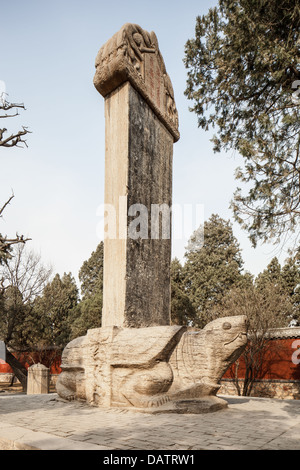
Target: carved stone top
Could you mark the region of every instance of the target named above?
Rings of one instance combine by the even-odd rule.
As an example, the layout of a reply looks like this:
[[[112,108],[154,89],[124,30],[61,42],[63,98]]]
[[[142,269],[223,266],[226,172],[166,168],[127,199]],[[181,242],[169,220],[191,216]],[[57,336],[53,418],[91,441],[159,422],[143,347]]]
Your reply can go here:
[[[143,97],[159,118],[171,133],[175,142],[179,139],[178,122],[178,114],[175,103],[173,87],[169,76],[167,73],[164,61],[159,49],[157,37],[154,32],[149,33],[137,25],[133,24],[127,23],[109,40],[102,46],[97,55],[95,64],[96,68],[96,72],[94,78],[94,84],[97,90],[105,97],[125,82],[129,81],[132,85]]]
[[[38,370],[43,371],[48,371],[49,369],[44,365],[40,363],[37,363],[30,366],[28,370],[32,370],[33,372],[33,370],[38,371]]]

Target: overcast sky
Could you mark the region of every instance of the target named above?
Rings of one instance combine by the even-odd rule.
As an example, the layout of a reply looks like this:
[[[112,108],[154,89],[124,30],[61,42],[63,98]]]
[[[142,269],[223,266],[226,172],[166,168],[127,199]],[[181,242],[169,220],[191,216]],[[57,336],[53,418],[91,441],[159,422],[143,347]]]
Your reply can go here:
[[[190,103],[184,95],[187,73],[183,63],[185,42],[194,35],[196,15],[205,14],[215,1],[188,0],[184,1],[154,0],[150,2],[115,0],[110,2],[98,0],[15,1],[1,3],[1,29],[0,83],[5,86],[9,101],[25,103],[27,109],[4,125],[11,131],[25,125],[33,132],[27,136],[28,148],[1,149],[0,201],[4,202],[13,192],[15,197],[1,220],[0,232],[12,236],[17,232],[33,239],[28,245],[41,255],[46,264],[51,263],[57,273],[71,272],[76,278],[83,261],[87,259],[100,241],[98,208],[104,203],[104,98],[94,89],[93,82],[95,57],[101,46],[127,22],[136,23],[145,29],[156,33],[167,70],[172,80],[179,117],[181,139],[174,146],[173,202],[182,205],[203,205],[205,221],[215,212],[228,221],[233,219],[229,204],[237,184],[234,178],[234,169],[242,163],[240,156],[229,153],[213,154],[210,134],[198,128],[196,115],[189,111]],[[233,230],[240,244],[246,269],[256,275],[263,270],[276,254],[282,263],[287,254],[274,251],[274,247],[265,245],[252,249],[247,235],[233,222]],[[173,240],[173,255],[183,260],[187,239]]]

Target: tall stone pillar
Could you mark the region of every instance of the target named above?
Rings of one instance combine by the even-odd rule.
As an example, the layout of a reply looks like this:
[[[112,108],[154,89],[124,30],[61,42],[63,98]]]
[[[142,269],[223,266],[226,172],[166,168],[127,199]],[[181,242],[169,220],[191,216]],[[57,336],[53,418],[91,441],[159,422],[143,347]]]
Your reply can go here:
[[[179,139],[177,113],[172,85],[159,50],[156,36],[133,24],[126,24],[99,51],[96,61],[95,87],[105,98],[106,135],[105,164],[105,200],[107,211],[113,215],[104,245],[104,298],[102,327],[88,330],[86,335],[75,339],[68,344],[62,354],[62,371],[57,382],[57,392],[65,400],[79,399],[101,407],[121,407],[154,413],[160,412],[199,413],[218,410],[227,406],[227,402],[216,396],[221,378],[229,365],[239,357],[247,342],[247,326],[245,316],[216,319],[200,331],[191,331],[184,325],[170,325],[170,282],[171,234],[172,168],[173,143]]]
[[[114,220],[107,219],[108,229],[104,242],[104,273],[102,326],[145,327],[170,324],[170,277],[171,243],[172,169],[173,143],[179,139],[178,126],[178,118],[172,85],[159,49],[157,38],[153,32],[149,34],[137,25],[127,24],[100,49],[96,59],[96,73],[94,79],[95,86],[105,99],[105,120],[106,126],[105,141],[105,203]]]

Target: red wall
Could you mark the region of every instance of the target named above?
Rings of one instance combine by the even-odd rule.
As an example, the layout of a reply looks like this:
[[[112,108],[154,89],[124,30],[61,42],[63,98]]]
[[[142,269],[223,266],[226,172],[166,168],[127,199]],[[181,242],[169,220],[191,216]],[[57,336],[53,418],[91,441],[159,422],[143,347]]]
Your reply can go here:
[[[300,380],[300,338],[296,339],[283,339],[273,340],[268,343],[268,348],[264,355],[263,367],[258,379],[296,380]],[[55,352],[43,353],[43,358],[37,354],[27,354],[19,355],[18,359],[27,368],[34,363],[40,362],[49,367],[51,374],[58,374],[62,371],[60,367],[61,361],[60,356]],[[12,371],[8,364],[0,359],[0,373],[11,373]],[[245,365],[241,356],[239,362],[238,377],[243,379],[245,371]],[[234,377],[234,365],[224,374],[224,378],[230,378]],[[293,363],[292,358],[294,359],[294,362],[299,362],[299,364]]]
[[[27,368],[36,363],[40,362],[46,366],[50,368],[50,374],[59,374],[61,371],[60,365],[61,363],[61,357],[55,353],[51,352],[47,354],[44,353],[42,358],[38,353],[34,353],[14,354],[21,363],[23,365]],[[11,373],[13,372],[10,366],[2,360],[0,358],[0,373]]]
[[[281,339],[271,340],[268,344],[263,356],[263,366],[261,371],[257,378],[260,379],[287,380],[300,380],[300,338],[296,339]],[[245,373],[245,364],[242,356],[239,361],[238,378],[243,378]],[[224,378],[230,378],[234,377],[234,364],[227,371],[224,376]]]
[[[12,371],[9,365],[6,363],[1,359],[0,360],[0,373],[11,373]]]

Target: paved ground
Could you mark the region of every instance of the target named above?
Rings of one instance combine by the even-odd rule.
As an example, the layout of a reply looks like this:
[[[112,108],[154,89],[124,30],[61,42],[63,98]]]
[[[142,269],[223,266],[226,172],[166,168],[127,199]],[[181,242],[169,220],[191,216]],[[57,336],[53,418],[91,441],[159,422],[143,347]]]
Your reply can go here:
[[[61,401],[56,394],[42,395],[8,394],[0,393],[0,449],[5,450],[11,449],[70,450],[129,450],[133,451],[142,450],[194,451],[199,450],[281,450],[300,449],[300,401],[233,397],[224,397],[229,403],[228,409],[212,413],[199,415],[166,414],[152,415],[120,410],[103,410],[76,402],[68,403]]]

